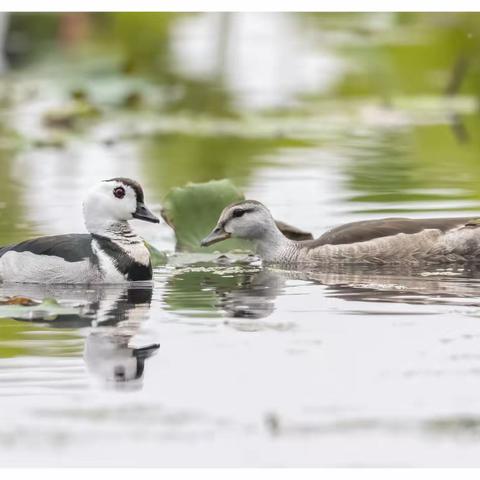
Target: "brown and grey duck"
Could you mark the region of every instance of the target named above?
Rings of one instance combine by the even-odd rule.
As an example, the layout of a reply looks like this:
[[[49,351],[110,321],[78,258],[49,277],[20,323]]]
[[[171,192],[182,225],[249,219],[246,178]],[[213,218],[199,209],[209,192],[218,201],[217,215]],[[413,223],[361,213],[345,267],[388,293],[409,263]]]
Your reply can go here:
[[[480,259],[480,219],[472,217],[417,219],[403,218],[389,218],[353,222],[335,228],[325,233],[317,239],[297,241],[286,238],[277,226],[269,210],[262,203],[252,200],[246,200],[226,207],[222,212],[215,228],[201,243],[205,246],[233,237],[250,240],[254,243],[257,252],[264,261],[279,264],[299,264],[316,265],[339,263],[403,264],[441,264],[475,262]]]

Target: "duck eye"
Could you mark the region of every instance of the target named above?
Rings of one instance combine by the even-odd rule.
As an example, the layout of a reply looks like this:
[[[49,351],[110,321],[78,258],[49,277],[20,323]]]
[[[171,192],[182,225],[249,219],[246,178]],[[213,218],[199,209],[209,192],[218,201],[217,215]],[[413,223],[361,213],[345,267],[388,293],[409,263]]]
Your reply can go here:
[[[113,191],[113,193],[115,197],[120,199],[124,198],[125,194],[125,189],[122,187],[116,187]]]
[[[236,209],[232,211],[232,216],[237,218],[243,216],[246,211],[241,209]]]

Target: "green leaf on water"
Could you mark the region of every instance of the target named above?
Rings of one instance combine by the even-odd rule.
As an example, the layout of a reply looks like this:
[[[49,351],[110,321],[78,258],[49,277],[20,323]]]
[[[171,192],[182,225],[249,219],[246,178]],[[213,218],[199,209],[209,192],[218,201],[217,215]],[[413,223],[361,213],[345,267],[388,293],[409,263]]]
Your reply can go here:
[[[164,265],[168,262],[168,258],[166,253],[159,250],[155,247],[147,242],[145,242],[145,246],[146,246],[150,253],[151,262],[153,267]]]
[[[32,300],[30,304],[24,301],[23,303],[9,301],[8,299],[0,304],[0,318],[8,318],[25,320],[46,321],[53,321],[59,316],[75,316],[80,314],[82,309],[81,307],[68,306],[63,306],[54,299],[52,298],[46,298],[41,302]],[[28,299],[22,298],[23,301]]]
[[[222,180],[214,180],[204,183],[190,183],[183,187],[173,188],[164,199],[162,215],[165,220],[175,231],[178,250],[193,252],[197,251],[208,252],[220,251],[225,252],[237,249],[248,250],[252,246],[247,242],[231,239],[206,247],[200,247],[200,242],[215,226],[221,212],[229,204],[243,200],[245,196],[227,179]]]

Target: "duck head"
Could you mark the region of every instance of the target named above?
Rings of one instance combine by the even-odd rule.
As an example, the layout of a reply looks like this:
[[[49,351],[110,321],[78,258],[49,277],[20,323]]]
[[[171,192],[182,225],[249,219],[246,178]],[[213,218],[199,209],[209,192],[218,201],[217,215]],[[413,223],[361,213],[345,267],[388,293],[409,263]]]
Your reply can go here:
[[[274,220],[269,210],[262,203],[252,200],[248,200],[232,204],[226,207],[222,212],[216,226],[209,235],[201,241],[201,246],[208,246],[227,239],[231,237],[256,241],[264,240],[270,235],[277,235],[279,232]]]
[[[102,181],[90,190],[84,202],[83,206],[85,221],[88,230],[91,232],[102,230],[113,224],[125,222],[132,219],[137,219],[149,222],[159,223],[159,219],[145,206],[143,190],[139,183],[130,179],[120,177]]]

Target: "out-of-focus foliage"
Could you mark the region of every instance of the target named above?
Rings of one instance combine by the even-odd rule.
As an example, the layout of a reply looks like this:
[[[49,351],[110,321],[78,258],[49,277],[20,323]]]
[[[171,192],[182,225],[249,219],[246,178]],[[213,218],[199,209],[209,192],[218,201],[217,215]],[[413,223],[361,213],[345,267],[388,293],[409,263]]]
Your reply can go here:
[[[480,13],[394,13],[375,16],[367,14],[314,14],[306,20],[316,23],[320,31],[326,32],[340,29],[351,38],[339,43],[339,50],[349,61],[350,67],[342,80],[335,88],[335,95],[341,96],[364,95],[376,95],[388,103],[397,95],[434,93],[438,94],[464,92],[472,92],[480,95]]]
[[[121,50],[124,61],[124,68],[126,73],[141,72],[149,74],[166,75],[169,70],[169,49],[171,28],[178,14],[165,12],[161,13],[150,12],[146,14],[139,12],[116,12],[104,15],[102,23],[95,30],[94,35],[104,43]]]
[[[352,158],[348,178],[348,188],[356,194],[349,199],[356,204],[384,204],[381,209],[362,208],[362,210],[398,213],[409,211],[412,204],[416,204],[415,210],[419,211],[423,202],[425,211],[431,211],[433,202],[439,202],[438,210],[446,211],[441,201],[447,196],[451,200],[463,201],[480,200],[480,164],[479,160],[480,144],[478,136],[470,137],[470,132],[476,132],[480,127],[478,117],[457,120],[464,135],[469,136],[459,149],[459,139],[453,127],[448,125],[435,125],[417,126],[413,131],[409,129],[401,129],[397,132],[370,132],[370,139],[364,139],[364,146],[360,149],[357,141],[351,152]],[[478,210],[477,203],[472,203],[472,210]]]
[[[13,161],[14,157],[17,152],[17,148],[21,142],[17,137],[15,132],[8,128],[4,124],[0,123],[0,169],[1,173],[0,198],[0,231],[2,232],[0,242],[0,246],[15,242],[26,235],[30,235],[32,230],[29,226],[23,223],[24,206],[21,203],[19,193],[19,185],[14,182],[6,180],[12,176],[13,170]]]
[[[340,55],[350,60],[347,72],[329,95],[376,95],[388,103],[395,94],[443,93],[447,91],[479,92],[480,64],[480,13],[390,13],[380,14],[310,13],[296,14],[299,24],[308,23],[309,31],[316,30],[319,44],[333,45]],[[162,12],[155,13],[113,12],[96,14],[41,14],[23,13],[11,14],[7,50],[14,63],[22,63],[33,58],[48,55],[53,51],[66,53],[81,50],[89,55],[109,52],[120,59],[119,67],[124,74],[138,74],[147,75],[170,87],[169,101],[171,108],[231,115],[235,113],[228,90],[225,86],[221,75],[205,79],[187,77],[175,70],[172,55],[172,36],[176,22],[196,13],[185,14]],[[227,42],[228,36],[218,41]]]
[[[165,194],[173,187],[181,186],[189,182],[206,182],[213,179],[229,178],[241,187],[245,186],[253,169],[270,164],[267,156],[282,148],[304,146],[306,142],[284,138],[261,138],[227,135],[220,132],[216,135],[170,134],[154,136],[147,141],[145,149],[146,167],[151,175],[158,179],[157,187]]]
[[[43,56],[46,52],[50,52],[56,46],[60,20],[60,15],[56,13],[16,13],[9,15],[9,26],[6,44],[6,51],[8,59],[13,66],[26,64],[31,61]]]

